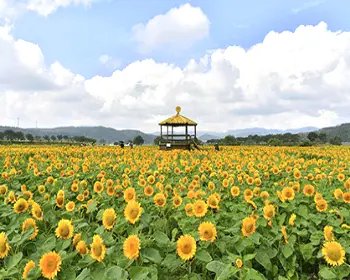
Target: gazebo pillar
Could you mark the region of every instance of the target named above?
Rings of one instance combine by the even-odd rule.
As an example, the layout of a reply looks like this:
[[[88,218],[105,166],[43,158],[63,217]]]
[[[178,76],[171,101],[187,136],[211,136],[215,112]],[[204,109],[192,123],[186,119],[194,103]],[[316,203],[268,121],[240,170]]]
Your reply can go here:
[[[194,126],[195,140],[197,138],[196,135],[196,126]]]
[[[186,136],[184,137],[186,137],[186,141],[188,144],[188,125],[186,124],[185,128],[185,132]]]

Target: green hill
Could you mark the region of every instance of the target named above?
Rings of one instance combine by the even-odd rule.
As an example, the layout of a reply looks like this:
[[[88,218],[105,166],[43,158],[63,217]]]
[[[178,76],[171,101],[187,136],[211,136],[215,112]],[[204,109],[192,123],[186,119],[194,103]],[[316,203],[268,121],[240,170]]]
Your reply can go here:
[[[341,138],[342,142],[350,142],[350,123],[346,123],[336,126],[323,128],[318,131],[320,133],[326,133],[328,139],[332,138],[336,136],[338,136]]]
[[[118,141],[124,141],[133,140],[136,136],[140,135],[145,140],[145,144],[149,144],[152,143],[156,136],[154,135],[144,133],[138,130],[118,130],[111,128],[101,126],[85,127],[75,127],[71,126],[67,127],[47,128],[20,128],[0,126],[0,132],[10,129],[16,131],[21,131],[25,134],[29,133],[33,135],[42,137],[46,135],[50,136],[53,135],[65,135],[70,137],[77,136],[84,136],[89,138],[93,138],[99,141],[104,140],[108,143],[112,143]]]

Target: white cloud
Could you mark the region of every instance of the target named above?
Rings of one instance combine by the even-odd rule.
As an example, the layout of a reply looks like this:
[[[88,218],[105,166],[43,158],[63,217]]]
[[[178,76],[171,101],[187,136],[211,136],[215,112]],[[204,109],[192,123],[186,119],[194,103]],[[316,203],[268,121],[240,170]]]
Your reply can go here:
[[[71,5],[84,5],[85,7],[89,6],[93,2],[98,0],[0,0],[0,24],[2,19],[6,22],[10,22],[23,13],[27,11],[32,11],[37,13],[43,16],[47,16],[53,13],[60,8],[65,8]]]
[[[327,25],[323,22],[315,26],[300,26],[293,32],[269,32],[261,43],[255,45],[248,50],[236,46],[215,50],[203,56],[199,61],[191,60],[183,69],[175,65],[164,63],[158,63],[151,59],[134,62],[106,77],[98,76],[88,79],[72,72],[57,62],[47,65],[39,46],[32,43],[14,39],[9,28],[0,28],[0,123],[11,125],[15,124],[18,116],[23,126],[35,126],[35,120],[39,120],[39,126],[48,126],[71,125],[78,122],[87,125],[104,125],[119,128],[137,128],[147,131],[158,131],[158,121],[174,114],[176,105],[180,105],[183,109],[181,113],[199,122],[198,130],[223,130],[252,127],[277,128],[281,129],[308,126],[327,126],[349,121],[350,87],[350,32],[333,32],[327,29]]]
[[[177,8],[173,8],[164,14],[158,15],[151,19],[145,24],[141,23],[134,26],[132,30],[134,39],[139,43],[139,50],[142,52],[148,52],[160,46],[174,44],[178,47],[188,46],[195,42],[204,38],[209,35],[210,23],[207,17],[199,7],[193,7],[187,3]]]

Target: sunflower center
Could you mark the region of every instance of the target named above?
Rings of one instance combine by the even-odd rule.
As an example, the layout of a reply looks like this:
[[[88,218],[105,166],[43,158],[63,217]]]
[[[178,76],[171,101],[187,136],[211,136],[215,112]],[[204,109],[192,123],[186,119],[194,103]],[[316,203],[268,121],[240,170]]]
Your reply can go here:
[[[209,230],[205,230],[203,234],[206,239],[210,239],[212,236],[213,235],[211,231]]]
[[[340,251],[339,249],[334,247],[335,248],[330,247],[332,248],[329,248],[327,254],[329,259],[331,259],[333,261],[337,261],[339,260],[341,256]]]
[[[114,217],[110,215],[106,216],[106,220],[105,218],[106,224],[111,225],[114,223]]]
[[[20,203],[17,208],[19,212],[20,211],[23,211],[25,207],[23,203]]]
[[[135,219],[137,216],[139,212],[138,209],[134,208],[130,210],[129,216],[133,219]]]
[[[191,244],[190,244],[187,243],[183,245],[182,250],[184,254],[189,254],[191,252],[192,248]]]
[[[6,248],[6,243],[5,242],[1,242],[0,245],[0,251],[1,253],[5,252]]]
[[[246,232],[249,233],[253,231],[253,223],[250,222],[246,224],[245,227]]]
[[[47,260],[47,264],[46,266],[47,270],[51,272],[55,270],[57,265],[55,259],[49,259]]]
[[[98,257],[101,256],[102,252],[102,247],[98,245],[94,245],[96,246],[93,246],[93,249],[94,255]]]
[[[67,237],[69,234],[69,227],[67,226],[62,226],[60,229],[60,235],[63,237]]]

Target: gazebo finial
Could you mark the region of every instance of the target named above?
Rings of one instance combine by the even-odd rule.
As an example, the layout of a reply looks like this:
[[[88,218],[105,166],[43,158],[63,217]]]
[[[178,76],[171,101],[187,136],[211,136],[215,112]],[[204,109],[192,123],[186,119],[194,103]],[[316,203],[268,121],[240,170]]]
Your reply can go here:
[[[181,111],[181,107],[180,106],[176,106],[176,108],[177,116]]]

